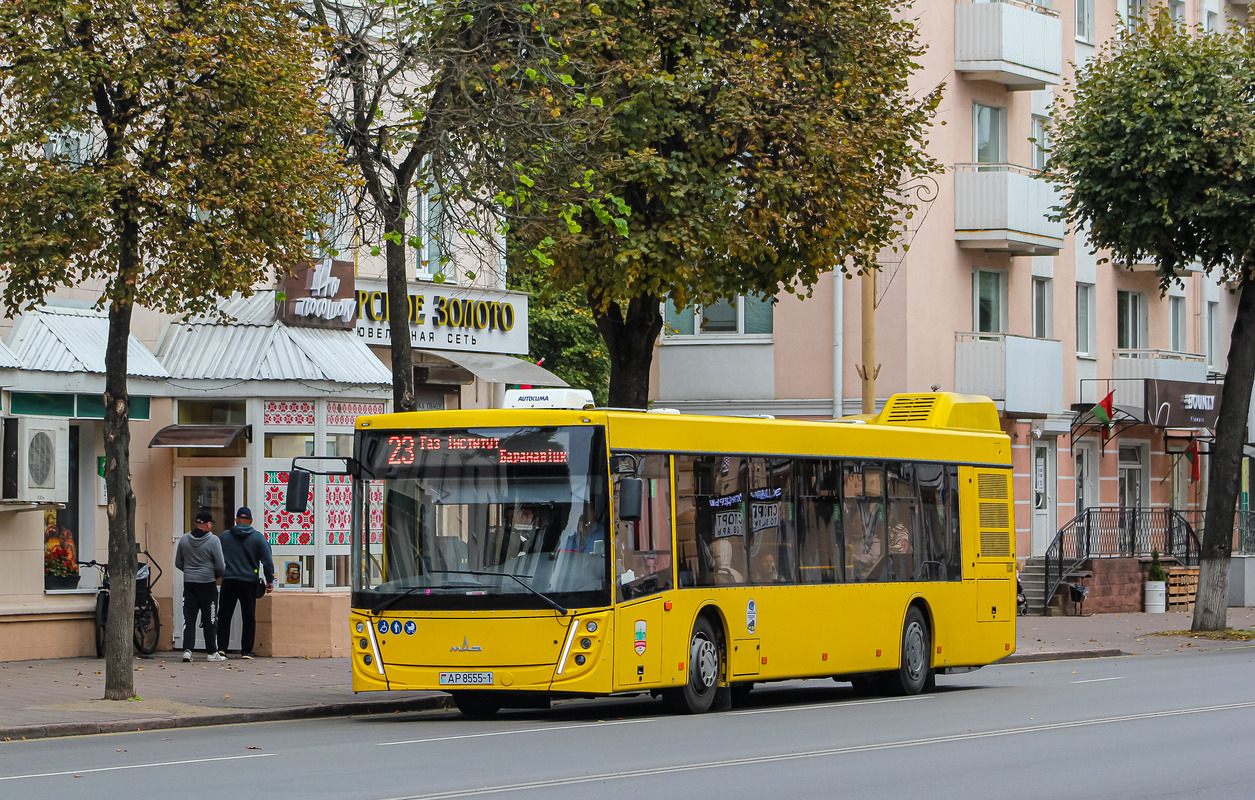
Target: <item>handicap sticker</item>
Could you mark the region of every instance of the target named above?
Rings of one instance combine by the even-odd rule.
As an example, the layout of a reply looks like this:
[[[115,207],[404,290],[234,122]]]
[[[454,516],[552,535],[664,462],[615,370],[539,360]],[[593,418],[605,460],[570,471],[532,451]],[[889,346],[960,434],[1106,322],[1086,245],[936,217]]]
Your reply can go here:
[[[413,635],[416,631],[416,623],[411,620],[406,622],[404,626],[404,630],[407,635]]]
[[[387,634],[389,629],[389,625],[387,621],[382,619],[378,621],[377,626],[378,632],[381,634]]]
[[[403,627],[401,620],[394,620],[391,624],[391,630],[394,635],[401,635]]]

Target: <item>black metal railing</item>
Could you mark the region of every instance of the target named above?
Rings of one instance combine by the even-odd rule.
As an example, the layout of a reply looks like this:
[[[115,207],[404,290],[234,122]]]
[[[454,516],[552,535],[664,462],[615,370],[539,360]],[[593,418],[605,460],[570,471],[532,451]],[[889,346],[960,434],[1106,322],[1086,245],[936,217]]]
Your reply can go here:
[[[1199,541],[1190,522],[1183,513],[1170,509],[1125,508],[1121,507],[1091,507],[1080,513],[1060,529],[1045,555],[1045,601],[1047,605],[1068,576],[1088,559],[1151,556],[1152,551],[1175,558],[1179,564],[1192,566],[1198,563]]]

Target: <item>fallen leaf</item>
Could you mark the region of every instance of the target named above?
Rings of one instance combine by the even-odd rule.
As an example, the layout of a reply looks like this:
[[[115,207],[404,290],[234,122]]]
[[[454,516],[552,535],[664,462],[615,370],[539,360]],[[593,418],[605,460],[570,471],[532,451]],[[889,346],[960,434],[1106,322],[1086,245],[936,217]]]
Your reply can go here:
[[[246,749],[251,750],[261,750],[262,748],[255,746],[247,746]]]
[[[230,695],[228,694],[226,695],[224,695],[224,699],[229,699],[230,697]]]

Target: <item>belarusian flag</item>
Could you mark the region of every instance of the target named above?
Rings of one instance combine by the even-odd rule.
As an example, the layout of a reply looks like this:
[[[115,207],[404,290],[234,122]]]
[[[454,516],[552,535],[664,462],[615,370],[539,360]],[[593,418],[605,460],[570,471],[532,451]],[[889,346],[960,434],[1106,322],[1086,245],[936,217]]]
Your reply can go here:
[[[1191,466],[1191,482],[1198,482],[1201,476],[1200,469],[1198,443],[1195,437],[1190,442],[1184,453],[1186,458]]]
[[[1098,404],[1094,406],[1091,412],[1102,424],[1102,441],[1105,442],[1109,437],[1109,432],[1114,412],[1114,389]]]

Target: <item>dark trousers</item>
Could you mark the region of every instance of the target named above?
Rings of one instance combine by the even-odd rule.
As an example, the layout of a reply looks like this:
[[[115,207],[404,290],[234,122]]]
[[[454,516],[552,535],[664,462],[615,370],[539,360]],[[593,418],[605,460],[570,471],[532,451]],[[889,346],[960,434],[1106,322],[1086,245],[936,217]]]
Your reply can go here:
[[[183,587],[183,642],[184,650],[194,650],[196,621],[199,614],[204,632],[205,650],[213,653],[217,647],[217,605],[218,595],[216,583],[185,583]]]
[[[242,621],[241,654],[253,652],[256,627],[256,602],[257,580],[222,579],[219,609],[219,625],[222,632],[218,642],[218,649],[225,652],[229,646],[230,630],[236,602],[240,605]]]

